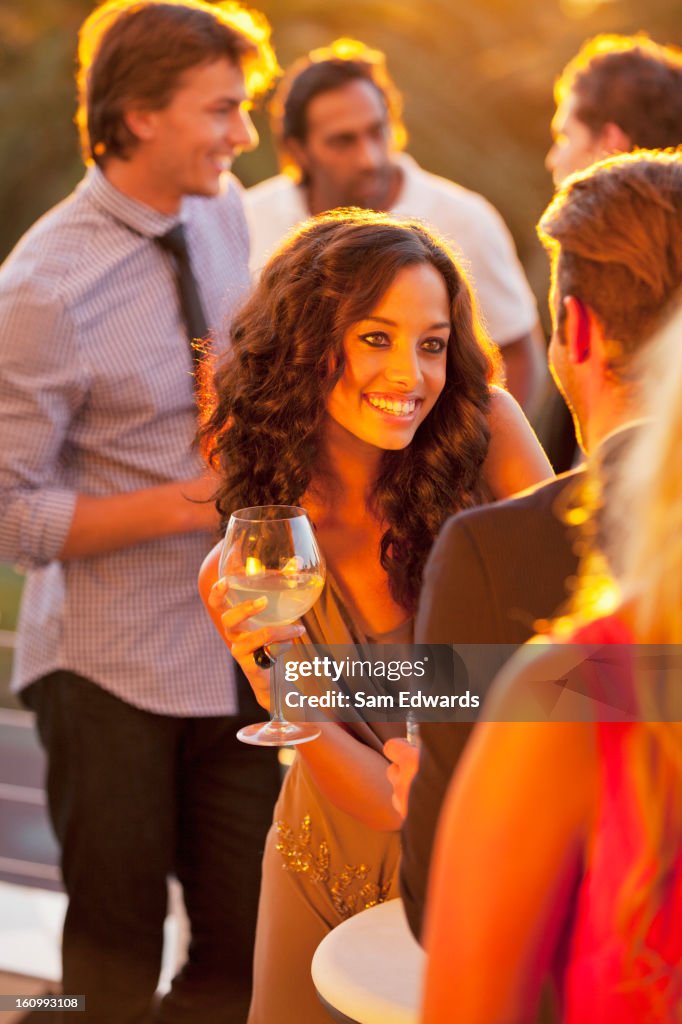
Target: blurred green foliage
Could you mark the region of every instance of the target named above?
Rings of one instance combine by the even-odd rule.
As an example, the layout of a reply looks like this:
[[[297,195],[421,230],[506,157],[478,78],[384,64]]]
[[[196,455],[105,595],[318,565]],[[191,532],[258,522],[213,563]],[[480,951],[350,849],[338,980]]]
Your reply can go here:
[[[22,581],[21,577],[8,566],[0,565],[0,707],[17,707],[17,701],[9,692],[9,679],[11,670],[12,654],[11,640],[9,635],[15,628]]]
[[[501,211],[513,233],[543,309],[546,283],[545,259],[535,238],[534,225],[551,194],[551,183],[542,163],[549,142],[553,79],[586,37],[602,31],[633,32],[644,28],[658,41],[679,43],[682,30],[676,0],[525,0],[512,5],[505,0],[347,0],[340,5],[324,0],[261,0],[259,6],[271,21],[275,46],[284,67],[302,53],[342,35],[352,35],[386,51],[393,76],[404,94],[410,151],[424,166],[485,194]],[[4,256],[31,222],[68,192],[81,175],[76,132],[72,122],[75,108],[73,74],[77,27],[93,6],[91,0],[0,0],[0,256]],[[264,114],[256,115],[262,142],[257,152],[238,159],[235,172],[249,185],[275,172],[276,164]]]

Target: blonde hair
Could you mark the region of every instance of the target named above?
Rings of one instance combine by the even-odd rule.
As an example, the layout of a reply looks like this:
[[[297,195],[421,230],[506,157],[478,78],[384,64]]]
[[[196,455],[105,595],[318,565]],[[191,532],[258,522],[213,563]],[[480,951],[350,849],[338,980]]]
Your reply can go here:
[[[581,528],[579,572],[568,612],[549,624],[552,634],[568,639],[579,627],[623,607],[633,629],[635,644],[682,645],[682,309],[678,311],[633,362],[634,377],[640,381],[643,411],[650,416],[614,472],[610,471],[605,508],[598,464],[592,462],[585,481],[562,512],[564,521]],[[666,978],[671,969],[646,943],[652,922],[668,898],[675,871],[680,870],[680,848],[682,844],[682,731],[681,694],[675,692],[675,660],[659,668],[661,651],[640,651],[635,647],[632,662],[638,721],[627,734],[624,754],[641,827],[641,845],[619,891],[616,925],[628,948],[632,975],[645,982],[653,1006],[659,998],[663,1001],[657,1016],[664,1018],[666,995],[657,993],[656,980]],[[600,548],[604,545],[619,567],[615,577]]]
[[[682,645],[682,313],[680,309],[646,352],[645,391],[651,418],[622,464],[606,514],[613,533],[622,539],[622,584],[624,596],[632,610],[635,640],[639,644]],[[674,668],[663,668],[664,685],[643,668],[643,659],[633,658],[640,721],[628,737],[628,761],[643,828],[641,852],[622,888],[620,927],[634,937],[632,954],[645,956],[646,933],[658,909],[665,903],[674,870],[678,869],[682,838],[682,722],[676,720],[674,701],[681,702],[674,683],[679,677]]]
[[[625,460],[616,485],[608,516],[614,532],[622,538],[622,580],[625,596],[635,596],[635,630],[639,643],[682,644],[682,313],[679,309],[643,356],[645,406],[650,410],[651,418]]]

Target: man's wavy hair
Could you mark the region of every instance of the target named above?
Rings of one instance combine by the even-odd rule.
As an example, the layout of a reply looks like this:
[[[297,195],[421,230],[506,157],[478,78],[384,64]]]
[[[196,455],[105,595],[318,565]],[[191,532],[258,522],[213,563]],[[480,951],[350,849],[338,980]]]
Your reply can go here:
[[[598,317],[608,344],[609,369],[614,376],[627,381],[636,371],[635,355],[644,348],[667,313],[682,284],[682,153],[678,151],[639,151],[609,158],[567,178],[560,188],[538,223],[538,234],[550,256],[554,291],[557,297],[557,320],[561,338],[565,313],[562,298],[573,294],[587,304]]]
[[[162,110],[172,99],[185,71],[224,58],[242,70],[249,96],[254,97],[268,91],[279,70],[269,39],[270,27],[265,17],[233,0],[212,4],[199,0],[106,0],[86,18],[79,33],[77,85],[79,103],[76,117],[84,160],[103,166],[110,155],[126,160],[139,141],[126,124],[125,113],[132,105],[149,110]]]
[[[324,463],[324,437],[329,395],[344,371],[344,334],[375,308],[398,273],[406,267],[432,265],[444,279],[450,302],[451,333],[448,348],[445,386],[434,407],[404,450],[384,451],[368,508],[386,526],[381,543],[381,560],[393,599],[411,613],[415,608],[426,557],[443,521],[451,514],[488,498],[481,472],[488,449],[490,387],[498,372],[499,354],[479,326],[468,282],[449,249],[421,223],[353,209],[328,213],[308,222],[288,239],[268,263],[253,294],[232,324],[232,349],[214,376],[212,409],[200,436],[211,464],[221,477],[216,504],[224,519],[239,507],[273,504],[299,505],[310,488],[321,495],[334,493],[333,467]]]

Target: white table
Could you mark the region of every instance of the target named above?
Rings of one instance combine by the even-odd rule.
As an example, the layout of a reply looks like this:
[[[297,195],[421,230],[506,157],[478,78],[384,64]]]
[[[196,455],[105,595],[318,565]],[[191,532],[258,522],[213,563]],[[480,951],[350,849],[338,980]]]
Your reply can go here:
[[[359,913],[332,930],[318,946],[312,962],[312,977],[321,1000],[338,1021],[353,1024],[418,1024],[421,984],[425,961],[425,954],[412,935],[407,924],[401,900],[395,899]]]

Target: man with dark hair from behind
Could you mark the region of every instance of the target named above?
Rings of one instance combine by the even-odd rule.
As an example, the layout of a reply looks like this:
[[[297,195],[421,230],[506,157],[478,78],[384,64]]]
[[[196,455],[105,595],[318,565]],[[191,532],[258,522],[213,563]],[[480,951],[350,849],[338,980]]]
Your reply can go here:
[[[69,901],[63,936],[63,992],[86,998],[86,1017],[95,1024],[139,1024],[143,1021],[242,1024],[247,1012],[261,854],[278,786],[277,761],[266,752],[244,748],[234,737],[240,723],[257,718],[258,708],[205,616],[196,591],[196,572],[220,526],[211,498],[214,486],[193,443],[198,423],[192,341],[220,328],[248,288],[248,234],[239,195],[232,179],[221,180],[234,155],[257,140],[245,106],[259,85],[266,89],[276,67],[264,18],[230,4],[110,0],[92,13],[80,30],[79,121],[85,158],[93,164],[77,190],[26,233],[0,271],[0,369],[4,394],[0,414],[0,558],[19,562],[27,571],[18,631],[14,685],[35,714],[48,757],[48,800]],[[192,932],[188,960],[158,1009],[151,1009],[159,975],[169,874],[180,880]]]
[[[677,300],[682,282],[682,157],[669,153],[643,151],[609,159],[566,182],[540,220],[539,233],[550,255],[552,278],[550,301],[554,329],[549,351],[551,370],[570,407],[580,443],[600,464],[603,485],[608,488],[609,465],[614,465],[641,415],[637,360],[664,315]],[[584,470],[566,474],[508,501],[460,513],[445,524],[427,563],[415,631],[415,642],[500,645],[500,659],[510,654],[508,645],[522,644],[566,604],[578,562],[576,544],[580,539],[563,513],[573,502]],[[404,813],[409,789],[409,807],[404,827],[401,884],[408,919],[417,938],[420,934],[433,837],[442,800],[472,726],[461,723],[429,723],[421,726],[422,745],[417,774],[409,787],[417,760],[402,740],[391,740],[385,751],[396,763],[388,769]]]
[[[644,34],[634,36],[600,35],[587,41],[566,67],[556,82],[554,95],[557,107],[551,126],[553,143],[547,155],[546,164],[558,187],[569,174],[582,170],[605,157],[639,148],[652,149],[674,148],[682,143],[682,51],[675,47],[657,44]]]
[[[553,143],[546,157],[546,165],[558,187],[569,174],[583,170],[602,158],[639,148],[662,149],[682,144],[682,51],[675,47],[658,44],[642,33],[633,36],[599,35],[587,41],[565,68],[555,84],[556,111],[551,126]],[[575,436],[566,407],[553,390],[551,400],[545,405],[538,428],[553,465],[559,471],[567,469],[574,463],[576,452]]]
[[[402,120],[402,99],[388,73],[384,54],[353,39],[339,39],[327,47],[315,50],[292,65],[279,85],[271,106],[272,126],[283,173],[246,191],[246,205],[252,239],[252,267],[257,272],[281,241],[307,217],[338,207],[357,206],[425,220],[465,256],[487,328],[503,353],[509,390],[527,410],[532,410],[545,377],[543,339],[538,323],[537,308],[506,227],[496,210],[481,196],[422,169],[403,150],[407,135]]]

